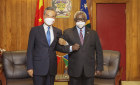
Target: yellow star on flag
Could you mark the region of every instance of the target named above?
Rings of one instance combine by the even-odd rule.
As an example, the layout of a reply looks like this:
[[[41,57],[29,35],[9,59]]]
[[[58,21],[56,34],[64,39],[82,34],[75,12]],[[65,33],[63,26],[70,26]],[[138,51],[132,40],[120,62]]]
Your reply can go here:
[[[39,22],[42,22],[42,18],[39,18]]]

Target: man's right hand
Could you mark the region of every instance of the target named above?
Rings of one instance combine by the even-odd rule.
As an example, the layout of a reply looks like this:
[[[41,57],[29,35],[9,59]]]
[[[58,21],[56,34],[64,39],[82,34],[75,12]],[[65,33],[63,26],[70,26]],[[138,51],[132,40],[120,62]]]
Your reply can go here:
[[[72,51],[76,51],[79,50],[80,46],[80,45],[76,43],[77,44],[72,45]]]
[[[33,77],[33,69],[29,69],[31,70],[27,70],[27,71],[29,75],[29,76]]]

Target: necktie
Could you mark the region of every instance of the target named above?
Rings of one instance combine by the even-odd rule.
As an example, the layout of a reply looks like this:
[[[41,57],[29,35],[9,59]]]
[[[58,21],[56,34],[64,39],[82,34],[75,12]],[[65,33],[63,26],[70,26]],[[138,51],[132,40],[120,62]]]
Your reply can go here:
[[[50,46],[51,38],[50,31],[50,27],[48,25],[48,30],[46,35],[48,43],[49,47]]]
[[[80,29],[80,39],[82,46],[83,44],[83,38],[82,29]]]

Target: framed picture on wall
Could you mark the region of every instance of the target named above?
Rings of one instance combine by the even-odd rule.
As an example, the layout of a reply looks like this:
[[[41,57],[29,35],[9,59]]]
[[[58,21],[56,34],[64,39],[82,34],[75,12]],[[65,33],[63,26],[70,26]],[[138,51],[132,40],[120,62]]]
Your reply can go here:
[[[71,1],[72,0],[52,0],[52,5],[55,9],[57,13],[56,19],[57,18],[69,18],[72,6]]]

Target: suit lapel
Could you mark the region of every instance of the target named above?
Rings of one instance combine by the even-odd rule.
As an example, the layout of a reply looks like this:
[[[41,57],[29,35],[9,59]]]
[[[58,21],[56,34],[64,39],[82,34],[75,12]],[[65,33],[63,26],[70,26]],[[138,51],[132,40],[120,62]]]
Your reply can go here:
[[[43,39],[44,44],[48,46],[49,46],[47,40],[46,36],[43,25],[41,25],[39,30],[40,34]]]
[[[81,43],[80,38],[78,32],[76,28],[76,25],[73,29],[73,30],[74,39],[72,39],[76,41],[74,42],[80,45],[81,45]]]
[[[85,29],[85,34],[83,46],[85,44],[88,38],[89,34],[90,33],[88,28],[86,26]]]

